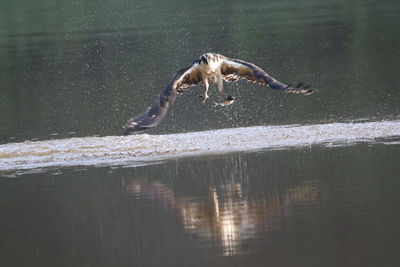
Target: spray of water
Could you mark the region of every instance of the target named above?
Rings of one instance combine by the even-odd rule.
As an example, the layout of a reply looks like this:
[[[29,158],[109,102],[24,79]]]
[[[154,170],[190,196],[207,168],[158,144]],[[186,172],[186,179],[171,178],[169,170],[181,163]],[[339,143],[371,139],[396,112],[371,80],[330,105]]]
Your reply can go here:
[[[241,128],[225,129],[209,131],[162,135],[146,135],[94,137],[74,138],[18,143],[12,143],[0,145],[0,171],[26,170],[41,168],[65,166],[80,166],[124,165],[122,164],[135,165],[148,164],[173,158],[201,155],[218,154],[242,151],[249,151],[275,149],[284,149],[316,145],[330,146],[335,145],[349,145],[359,142],[374,142],[378,140],[387,139],[384,143],[397,144],[400,137],[400,121],[381,121],[379,122],[344,123],[319,124],[311,125],[263,126]]]

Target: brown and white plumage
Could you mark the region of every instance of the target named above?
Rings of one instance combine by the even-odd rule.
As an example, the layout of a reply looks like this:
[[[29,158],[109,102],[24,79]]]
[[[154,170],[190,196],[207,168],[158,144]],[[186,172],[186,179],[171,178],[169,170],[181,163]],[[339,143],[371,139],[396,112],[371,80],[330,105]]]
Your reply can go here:
[[[292,93],[309,95],[317,91],[313,89],[308,89],[309,86],[305,86],[301,83],[294,87],[282,83],[273,78],[260,68],[253,64],[241,60],[228,58],[222,55],[211,53],[207,53],[202,55],[189,66],[178,71],[170,81],[158,99],[144,112],[138,116],[128,121],[125,126],[126,134],[131,134],[137,131],[156,126],[165,116],[168,108],[175,100],[177,95],[192,87],[199,85],[205,85],[205,93],[202,97],[204,103],[208,98],[208,89],[210,83],[217,83],[220,94],[232,103],[235,98],[224,93],[223,88],[223,80],[227,82],[234,82],[243,79],[253,82],[269,86],[273,89],[283,91],[287,93]]]

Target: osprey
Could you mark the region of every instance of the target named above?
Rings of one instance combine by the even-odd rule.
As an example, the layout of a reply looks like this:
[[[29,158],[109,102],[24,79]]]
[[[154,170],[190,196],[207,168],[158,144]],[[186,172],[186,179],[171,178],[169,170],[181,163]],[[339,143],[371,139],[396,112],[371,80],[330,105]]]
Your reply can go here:
[[[137,131],[156,126],[165,116],[168,108],[175,100],[177,95],[196,85],[205,85],[205,94],[200,96],[203,103],[209,98],[208,91],[210,83],[217,83],[220,94],[225,98],[225,101],[218,104],[225,106],[233,103],[234,97],[225,93],[223,87],[223,81],[234,82],[243,79],[247,80],[251,82],[269,86],[273,89],[291,93],[309,95],[317,91],[313,89],[308,89],[309,85],[305,86],[301,83],[294,87],[282,83],[273,78],[260,68],[251,63],[236,59],[231,59],[219,54],[211,53],[204,53],[189,66],[180,70],[174,74],[172,78],[158,99],[144,112],[138,116],[128,121],[125,126],[126,131],[125,134],[131,134]]]

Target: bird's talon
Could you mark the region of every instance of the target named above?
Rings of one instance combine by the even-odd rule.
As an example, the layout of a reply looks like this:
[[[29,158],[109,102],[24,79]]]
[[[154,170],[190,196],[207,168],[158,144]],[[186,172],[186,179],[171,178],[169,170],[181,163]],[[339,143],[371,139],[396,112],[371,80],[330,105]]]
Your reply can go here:
[[[204,102],[210,97],[207,95],[200,95],[198,96],[202,99],[202,103],[206,103]]]

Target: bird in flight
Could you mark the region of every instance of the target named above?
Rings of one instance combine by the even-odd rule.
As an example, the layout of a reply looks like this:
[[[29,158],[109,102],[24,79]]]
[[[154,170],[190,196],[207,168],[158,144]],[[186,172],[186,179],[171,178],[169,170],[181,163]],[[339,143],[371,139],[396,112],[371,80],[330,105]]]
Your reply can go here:
[[[223,81],[230,82],[234,82],[243,79],[271,87],[273,89],[290,93],[309,95],[317,91],[314,89],[309,89],[309,85],[304,86],[303,82],[294,87],[289,84],[287,85],[276,80],[259,67],[251,63],[237,59],[232,59],[219,54],[211,53],[204,53],[190,65],[176,72],[158,99],[144,112],[136,117],[129,120],[124,127],[126,130],[125,134],[128,135],[157,125],[164,117],[169,107],[175,100],[177,95],[182,93],[188,89],[197,85],[205,85],[205,94],[200,96],[203,103],[209,98],[208,93],[210,83],[217,83],[220,93],[226,100],[218,104],[225,106],[234,103],[234,97],[225,93],[223,86]]]

